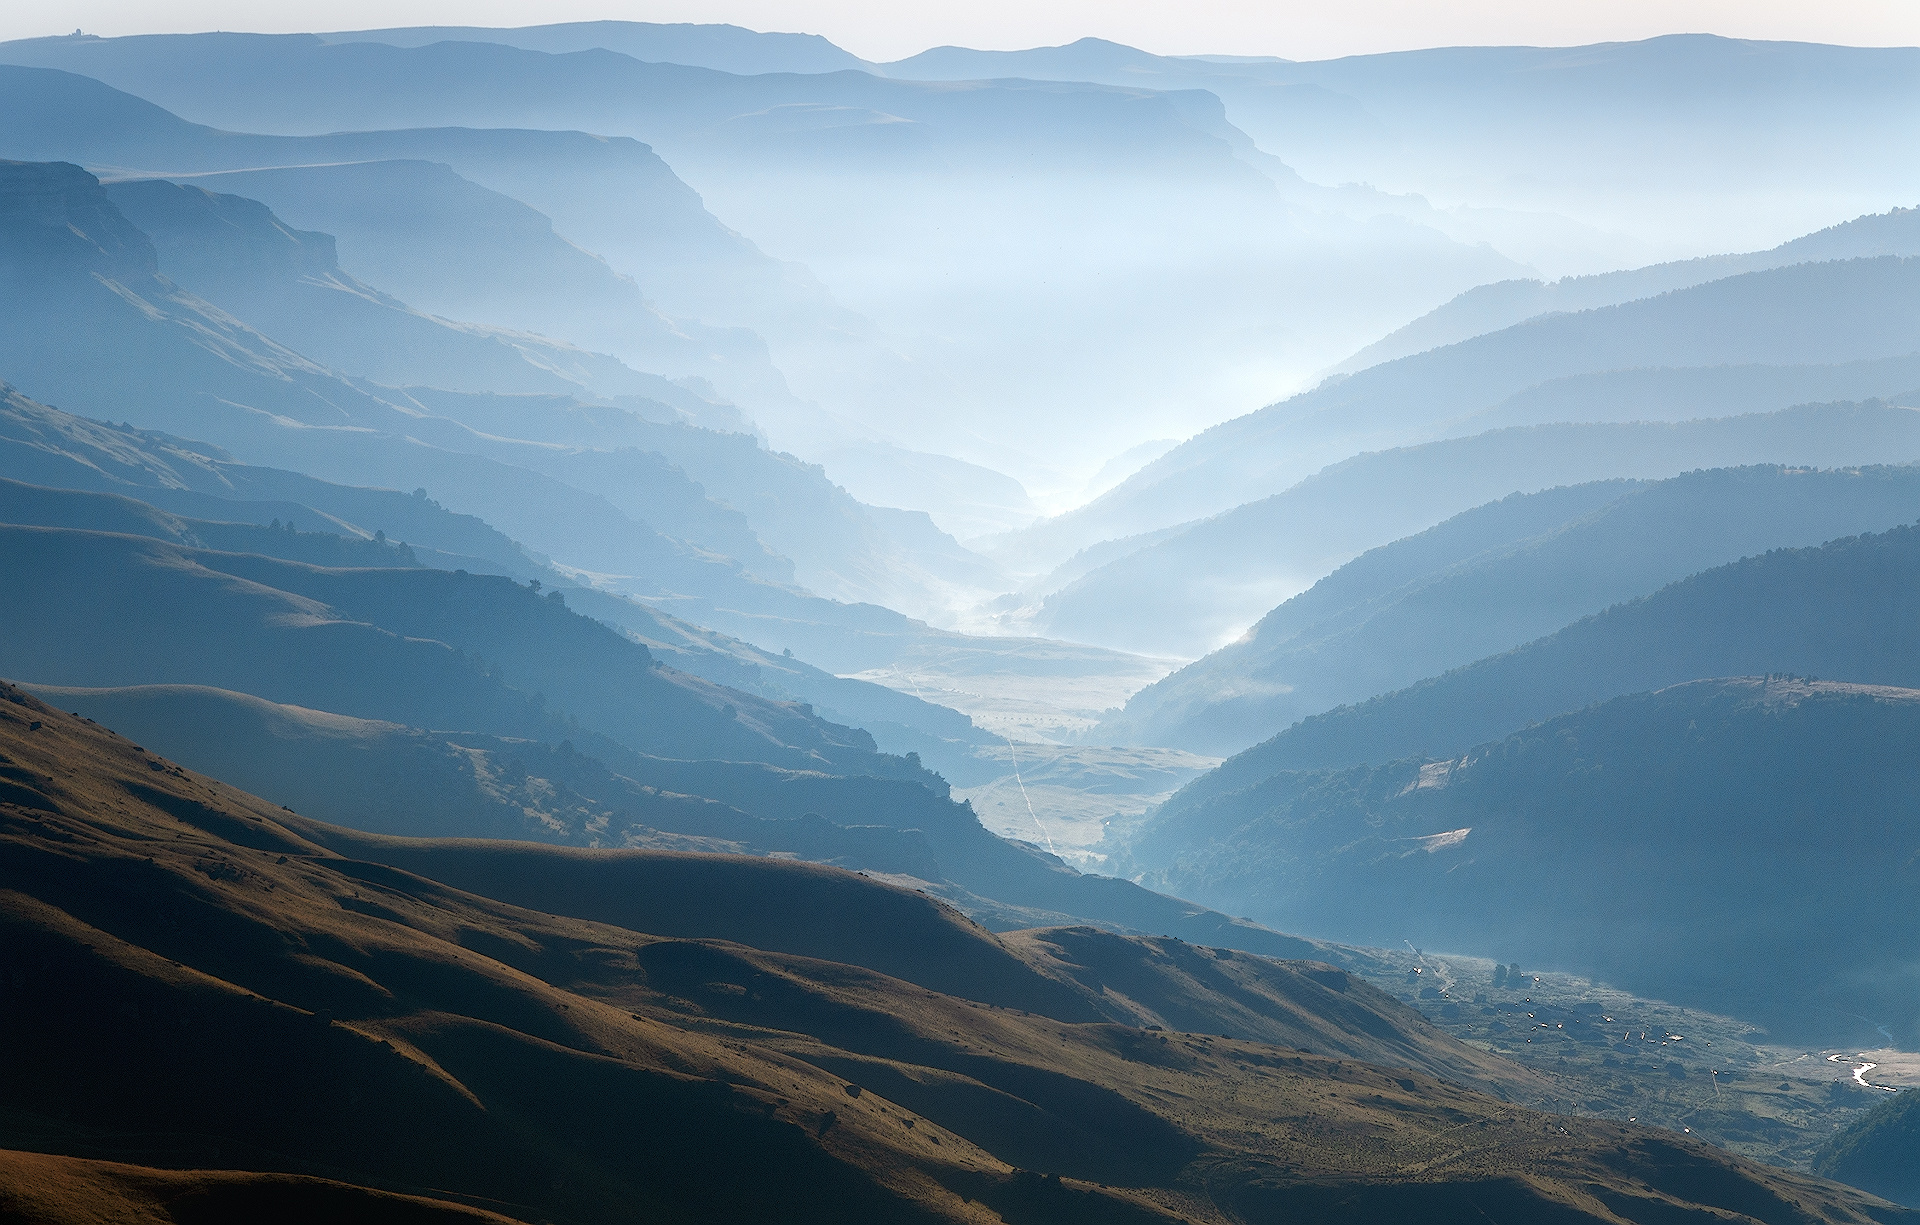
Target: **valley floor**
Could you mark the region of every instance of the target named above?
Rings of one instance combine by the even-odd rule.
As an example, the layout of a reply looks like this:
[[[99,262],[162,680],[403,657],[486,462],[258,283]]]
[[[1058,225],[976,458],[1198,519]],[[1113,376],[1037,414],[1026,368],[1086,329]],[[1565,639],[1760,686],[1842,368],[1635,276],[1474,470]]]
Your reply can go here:
[[[1485,959],[1409,951],[1358,949],[1348,969],[1422,1011],[1436,1026],[1467,1043],[1514,1060],[1548,1077],[1565,1095],[1555,1108],[1571,1114],[1661,1126],[1700,1138],[1745,1157],[1803,1171],[1825,1141],[1879,1102],[1889,1087],[1920,1088],[1920,1056],[1909,1052],[1785,1046],[1767,1042],[1765,1033],[1737,1019],[1633,995],[1575,975],[1527,970],[1521,989],[1494,988],[1495,963]],[[1861,1061],[1877,1064],[1862,1087],[1853,1074]]]
[[[1098,848],[1109,836],[1133,824],[1187,782],[1219,764],[1220,759],[1171,749],[1062,746],[1008,741],[1002,748],[976,751],[975,760],[989,759],[1006,771],[987,782],[953,790],[956,799],[969,800],[984,825],[995,834],[1040,846],[1083,871],[1101,872],[1109,857]]]
[[[949,649],[932,645],[889,665],[851,674],[850,679],[872,682],[963,712],[986,731],[1017,740],[1062,741],[1094,727],[1106,712],[1123,706],[1133,694],[1164,677],[1188,661],[1139,655],[1063,642],[1021,640],[1022,649],[1001,649],[994,639],[971,639]]]

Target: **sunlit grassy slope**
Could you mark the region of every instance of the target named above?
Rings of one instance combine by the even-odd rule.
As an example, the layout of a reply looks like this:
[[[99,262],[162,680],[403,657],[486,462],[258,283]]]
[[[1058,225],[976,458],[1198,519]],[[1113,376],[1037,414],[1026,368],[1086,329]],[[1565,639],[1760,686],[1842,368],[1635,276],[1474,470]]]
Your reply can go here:
[[[1587,1221],[1640,1220],[1895,1221],[1900,1210],[1843,1188],[1758,1167],[1665,1132],[1543,1115],[1430,1075],[1272,1043],[1143,1025],[1146,1014],[1217,1021],[1226,1001],[1276,1016],[1282,994],[1316,1026],[1361,1032],[1411,1051],[1458,1050],[1404,1009],[1335,970],[1052,931],[996,940],[922,896],[826,869],[742,861],[373,840],[302,820],[8,688],[0,693],[0,1043],[34,1057],[0,1062],[0,1141],[7,1147],[191,1171],[315,1176],[314,1198],[361,1196],[396,1220],[436,1219],[433,1206],[378,1197],[384,1191],[485,1208],[519,1220],[1224,1221],[1259,1218]],[[937,990],[863,966],[717,940],[646,934],[605,920],[643,921],[651,881],[691,871],[720,919],[784,926],[796,943],[842,931],[841,958],[935,936],[1034,990],[1016,1006],[987,1000],[986,979]],[[156,1203],[156,1186],[272,1201],[285,1179],[150,1173],[15,1156],[0,1165],[8,1203],[78,1184],[85,1202],[41,1219],[248,1219],[243,1208],[187,1214]],[[486,885],[488,860],[534,910],[420,876],[427,869]]]

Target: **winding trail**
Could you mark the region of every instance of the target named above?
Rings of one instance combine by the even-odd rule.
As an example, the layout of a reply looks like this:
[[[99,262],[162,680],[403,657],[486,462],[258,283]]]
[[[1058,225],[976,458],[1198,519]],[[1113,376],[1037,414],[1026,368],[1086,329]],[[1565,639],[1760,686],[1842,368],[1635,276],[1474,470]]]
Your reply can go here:
[[[1018,763],[1014,743],[1003,733],[1003,739],[1007,745],[1015,779],[1032,822],[1047,843],[1049,852],[1058,855],[1057,849],[1046,826],[1038,816],[1027,793]],[[895,674],[906,679],[919,700],[926,701],[913,675],[903,670],[895,670]]]
[[[1057,854],[1057,850],[1047,828],[1037,815],[1029,797],[1019,768],[1013,742],[1003,734],[1003,739],[1007,743],[1016,781],[1032,822],[1039,830],[1047,843],[1049,852]]]

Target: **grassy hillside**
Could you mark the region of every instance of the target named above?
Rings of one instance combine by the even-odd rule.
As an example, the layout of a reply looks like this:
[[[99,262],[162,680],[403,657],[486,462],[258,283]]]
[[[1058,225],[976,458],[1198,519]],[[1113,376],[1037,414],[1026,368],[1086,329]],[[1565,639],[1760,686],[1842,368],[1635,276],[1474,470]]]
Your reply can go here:
[[[1780,549],[1708,570],[1574,623],[1543,638],[1378,697],[1306,718],[1188,785],[1194,799],[1250,784],[1279,771],[1381,763],[1413,755],[1449,756],[1539,720],[1612,697],[1706,677],[1790,672],[1846,682],[1920,686],[1920,644],[1914,632],[1920,605],[1920,529],[1900,526],[1881,533],[1835,540],[1818,547]]]
[[[1708,568],[1778,547],[1803,546],[1905,523],[1920,515],[1920,467],[1807,470],[1758,467],[1697,471],[1639,488],[1617,481],[1509,499],[1471,511],[1417,536],[1370,552],[1262,618],[1246,636],[1135,695],[1124,712],[1101,727],[1104,735],[1213,753],[1237,752],[1308,715],[1396,689],[1531,640],[1590,614]]]
[[[163,433],[79,417],[32,400],[0,383],[0,477],[55,489],[95,491],[131,497],[176,514],[212,521],[240,521],[265,526],[277,520],[300,528],[367,537],[379,533],[414,546],[425,564],[569,585],[572,581],[479,517],[450,511],[436,498],[382,488],[333,483],[292,471],[238,463],[219,447]],[[817,666],[792,693],[864,716],[871,713],[936,740],[967,739],[953,717],[919,710],[915,699],[865,692],[874,687],[844,682],[819,669],[848,672],[889,664],[920,651],[960,650],[1008,658],[1013,668],[1052,666],[1063,652],[1080,657],[1093,672],[1109,665],[1112,653],[1033,640],[972,638],[942,631],[877,604],[844,604],[741,574],[735,565],[670,545],[654,573],[672,592],[652,599],[665,618],[613,593],[583,592],[579,597],[594,615],[648,638],[665,634],[680,648],[712,632],[688,627],[688,620],[752,641],[766,664],[787,648]],[[716,668],[709,679],[733,682]],[[709,431],[690,430],[687,434],[721,438]],[[34,520],[63,527],[67,519]]]
[[[1752,1020],[1772,1030],[1776,1041],[1812,1041],[1857,1028],[1856,1015],[1890,1027],[1901,1044],[1920,1040],[1919,950],[1909,920],[1920,886],[1915,829],[1920,780],[1910,748],[1920,733],[1920,690],[1755,677],[1692,682],[1559,716],[1450,759],[1413,759],[1340,771],[1281,773],[1241,789],[1170,801],[1132,846],[1150,881],[1319,937],[1382,945],[1410,939],[1417,945],[1575,971],[1626,989]]]
[[[825,774],[823,762],[796,771],[752,761],[674,760],[651,756],[576,728],[536,724],[515,735],[411,727],[281,703],[204,685],[160,684],[118,688],[34,687],[37,691],[209,773],[231,777],[276,802],[376,835],[502,837],[591,848],[624,847],[732,852],[797,858],[879,873],[938,894],[995,929],[1090,922],[1115,930],[1154,933],[1279,956],[1317,956],[1319,946],[1112,878],[1081,875],[1053,856],[990,834],[967,805],[952,802],[940,780],[881,758],[897,777]],[[470,713],[450,712],[470,727],[494,714],[478,705]]]
[[[440,1199],[402,1195],[317,1177],[229,1170],[164,1169],[34,1152],[0,1150],[0,1211],[12,1219],[55,1225],[88,1225],[103,1219],[139,1225],[204,1225],[260,1219],[303,1223],[350,1219],[388,1225],[502,1225],[513,1218]]]
[[[225,512],[264,518],[268,510],[286,513],[286,523],[249,523],[181,517],[121,494],[36,486],[0,477],[0,523],[123,533],[225,552],[250,553],[329,567],[410,567],[423,564],[525,576],[531,572],[561,587],[569,606],[625,633],[678,671],[774,700],[812,702],[830,721],[868,728],[892,753],[918,752],[938,770],[945,763],[973,769],[968,751],[987,738],[966,716],[876,684],[838,677],[793,657],[762,650],[718,632],[697,627],[647,605],[603,591],[569,585],[568,577],[519,554],[510,541],[498,541],[519,564],[455,555],[359,535],[359,529],[301,505],[229,501],[183,491],[121,486],[155,499],[189,502],[214,514]],[[363,502],[360,511],[402,510],[411,519],[461,523],[425,501],[383,491],[342,489],[308,481],[315,490]],[[0,449],[0,469],[19,458]],[[298,521],[338,530],[300,530]],[[78,478],[85,474],[71,467],[64,475]]]
[[[1815,1159],[1813,1168],[1822,1174],[1911,1206],[1920,1204],[1920,1113],[1915,1104],[1920,1098],[1905,1091],[1884,1102],[1839,1135]]]
[[[766,701],[659,667],[646,649],[610,628],[566,609],[563,593],[538,594],[503,577],[421,569],[328,569],[249,554],[197,551],[133,536],[0,526],[0,548],[11,572],[35,588],[6,611],[5,670],[18,677],[67,684],[205,683],[326,710],[414,725],[560,740],[575,731],[613,741],[628,751],[673,757],[763,760],[803,768],[915,776],[906,762],[876,754],[870,735],[821,721],[799,706]]]
[[[393,1192],[553,1223],[735,1219],[919,1221],[1057,1220],[1224,1223],[1274,1213],[1356,1222],[1410,1214],[1442,1223],[1497,1215],[1568,1222],[1658,1219],[1715,1206],[1736,1219],[1862,1223],[1903,1219],[1898,1210],[1849,1189],[1752,1165],[1668,1132],[1541,1115],[1422,1074],[1240,1039],[1046,1015],[953,996],[853,965],[531,911],[329,849],[312,838],[326,831],[8,689],[0,694],[0,736],[9,788],[0,810],[0,973],[38,988],[0,995],[0,1032],[35,1059],[0,1064],[0,1142],[57,1154],[174,1167],[175,1175],[82,1166],[93,1202],[121,1206],[161,1186],[239,1187],[271,1205],[275,1176],[321,1176],[349,1189],[305,1184],[316,1199],[381,1204],[395,1220],[435,1219],[429,1207],[378,1199]],[[9,1201],[60,1196],[78,1175],[74,1163],[6,1157]],[[851,911],[916,905],[916,897],[855,877],[834,877]],[[511,875],[559,888],[574,856],[535,850]],[[1317,987],[1363,1006],[1379,998],[1338,974]],[[1406,1026],[1412,1014],[1374,1005],[1376,1033]],[[743,886],[729,893],[751,912],[763,898]],[[1309,965],[1274,969],[1283,976],[1339,973]]]

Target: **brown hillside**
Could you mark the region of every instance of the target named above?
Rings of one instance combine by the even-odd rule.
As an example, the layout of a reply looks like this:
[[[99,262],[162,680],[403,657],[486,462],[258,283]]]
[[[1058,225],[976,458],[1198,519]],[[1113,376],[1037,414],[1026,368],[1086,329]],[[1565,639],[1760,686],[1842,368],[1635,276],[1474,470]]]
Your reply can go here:
[[[505,1225],[509,1217],[440,1200],[393,1194],[310,1177],[230,1171],[172,1170],[0,1149],[0,1220],[50,1225],[232,1225],[266,1221],[281,1225],[321,1225],[350,1220],[359,1225]]]
[[[1406,1220],[1892,1222],[1912,1215],[1842,1187],[1758,1167],[1665,1132],[1538,1114],[1425,1075],[1254,1042],[1105,1022],[1074,1023],[936,992],[865,968],[718,941],[672,938],[517,907],[321,846],[319,829],[8,688],[0,703],[0,1049],[32,1056],[0,1061],[0,1146],[189,1171],[204,1184],[275,1186],[206,1170],[301,1176],[475,1206],[524,1221],[1067,1221]],[[1174,1008],[1177,980],[1162,972],[1130,979],[1062,933],[1031,934],[1068,954],[1059,973],[1094,964],[1156,1008]],[[17,1158],[0,1169],[11,1202],[43,1184]]]

